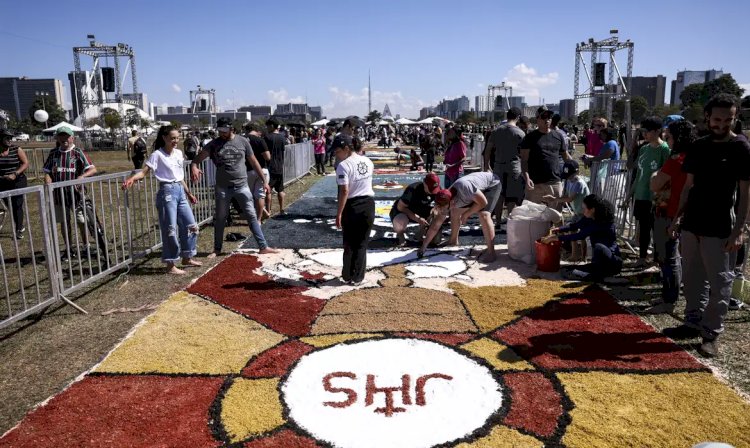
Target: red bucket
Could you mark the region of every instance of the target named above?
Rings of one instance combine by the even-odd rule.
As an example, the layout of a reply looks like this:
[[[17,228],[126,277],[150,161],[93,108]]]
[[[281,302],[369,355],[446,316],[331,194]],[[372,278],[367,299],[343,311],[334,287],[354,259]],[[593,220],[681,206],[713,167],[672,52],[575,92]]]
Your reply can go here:
[[[561,245],[560,241],[552,241],[548,243],[543,243],[540,239],[535,242],[537,269],[544,272],[556,272],[560,270],[560,249]]]

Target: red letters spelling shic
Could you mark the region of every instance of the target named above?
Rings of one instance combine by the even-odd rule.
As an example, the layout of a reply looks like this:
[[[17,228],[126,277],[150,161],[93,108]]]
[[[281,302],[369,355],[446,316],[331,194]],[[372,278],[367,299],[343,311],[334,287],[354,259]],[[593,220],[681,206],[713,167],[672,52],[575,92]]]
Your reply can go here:
[[[365,383],[365,407],[373,405],[375,400],[375,393],[385,393],[385,406],[375,408],[373,412],[384,414],[387,418],[396,413],[406,412],[407,408],[403,406],[412,406],[411,389],[411,376],[407,374],[401,375],[401,386],[381,387],[376,386],[376,375],[368,374]],[[344,378],[351,380],[357,380],[357,375],[351,372],[333,372],[324,376],[322,381],[324,390],[331,393],[346,393],[347,399],[343,401],[326,401],[322,405],[337,408],[345,408],[357,403],[358,395],[354,389],[343,387],[335,387],[331,384],[333,379]],[[453,380],[452,376],[439,373],[434,373],[417,377],[415,392],[417,406],[426,406],[425,389],[428,381],[432,379]],[[401,406],[396,406],[394,400],[394,393],[401,391]]]

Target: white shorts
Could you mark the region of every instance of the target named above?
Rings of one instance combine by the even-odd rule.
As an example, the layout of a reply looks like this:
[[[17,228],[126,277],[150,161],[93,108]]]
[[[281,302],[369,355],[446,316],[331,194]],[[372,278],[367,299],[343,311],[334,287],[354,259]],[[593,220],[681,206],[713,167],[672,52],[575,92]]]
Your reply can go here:
[[[248,185],[255,199],[263,199],[267,196],[264,188],[264,181],[254,170],[248,172]],[[268,183],[270,178],[269,172],[266,168],[262,168],[263,175],[266,183]]]

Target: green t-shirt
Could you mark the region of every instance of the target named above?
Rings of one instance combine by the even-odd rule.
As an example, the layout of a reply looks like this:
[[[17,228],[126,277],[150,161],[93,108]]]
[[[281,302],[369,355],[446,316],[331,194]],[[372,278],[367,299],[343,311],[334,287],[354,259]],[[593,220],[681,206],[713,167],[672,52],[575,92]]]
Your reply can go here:
[[[669,157],[670,151],[668,144],[665,141],[659,147],[653,147],[649,144],[644,145],[640,149],[637,161],[637,176],[635,182],[634,196],[635,200],[646,200],[651,201],[653,198],[653,194],[650,188],[650,180],[654,172],[660,169]]]

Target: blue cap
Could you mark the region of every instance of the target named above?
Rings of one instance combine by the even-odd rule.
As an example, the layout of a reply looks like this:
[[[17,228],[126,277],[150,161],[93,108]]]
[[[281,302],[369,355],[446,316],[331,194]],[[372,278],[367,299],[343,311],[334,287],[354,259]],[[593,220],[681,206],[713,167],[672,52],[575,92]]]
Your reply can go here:
[[[670,124],[675,122],[678,121],[684,120],[684,117],[680,115],[669,115],[664,119],[663,124],[663,128],[667,128]]]

